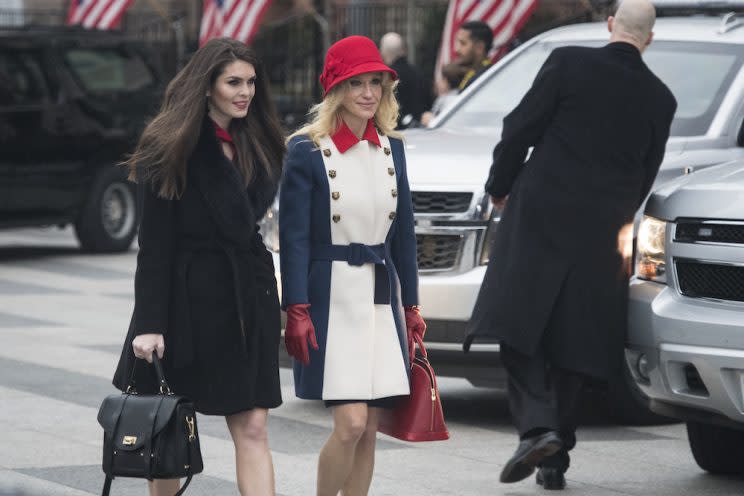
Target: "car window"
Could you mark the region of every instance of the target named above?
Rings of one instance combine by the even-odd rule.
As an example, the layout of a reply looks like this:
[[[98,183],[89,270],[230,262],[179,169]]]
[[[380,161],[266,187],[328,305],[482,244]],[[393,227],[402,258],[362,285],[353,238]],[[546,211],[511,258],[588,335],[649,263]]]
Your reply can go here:
[[[136,53],[128,53],[113,49],[70,49],[65,52],[65,59],[72,70],[77,76],[87,91],[95,92],[133,92],[152,85],[154,81],[153,75],[143,60]]]
[[[690,136],[705,135],[722,100],[736,75],[741,68],[744,55],[737,45],[731,44],[658,41],[653,43],[644,54],[644,60],[649,67],[671,90],[678,102],[678,106],[671,132],[672,136]],[[531,85],[538,71],[552,50],[560,45],[545,43],[537,43],[528,48],[495,73],[444,120],[443,126],[457,128],[500,127],[503,119],[519,102]],[[602,46],[604,42],[593,42],[571,43],[587,46]]]
[[[7,105],[21,105],[25,104],[38,103],[42,97],[42,93],[39,81],[35,79],[34,73],[39,74],[38,69],[34,72],[34,61],[28,57],[21,54],[13,54],[5,52],[0,52],[0,104]]]

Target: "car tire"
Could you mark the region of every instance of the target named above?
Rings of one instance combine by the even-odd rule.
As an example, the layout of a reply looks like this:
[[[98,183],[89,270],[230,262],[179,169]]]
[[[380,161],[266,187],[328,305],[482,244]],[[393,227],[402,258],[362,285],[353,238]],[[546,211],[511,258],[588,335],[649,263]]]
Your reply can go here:
[[[720,475],[744,475],[744,430],[738,430],[730,428],[696,422],[687,422],[688,441],[694,458],[699,467],[708,472]]]
[[[91,187],[84,207],[75,223],[75,231],[83,250],[91,252],[120,252],[128,250],[136,234],[138,223],[138,213],[135,186],[127,180],[125,169],[111,165],[102,169],[95,178]]]
[[[608,410],[615,421],[625,425],[656,425],[672,423],[677,421],[653,412],[648,408],[645,397],[636,384],[626,364],[622,365],[622,374],[615,380],[609,382],[607,396]]]

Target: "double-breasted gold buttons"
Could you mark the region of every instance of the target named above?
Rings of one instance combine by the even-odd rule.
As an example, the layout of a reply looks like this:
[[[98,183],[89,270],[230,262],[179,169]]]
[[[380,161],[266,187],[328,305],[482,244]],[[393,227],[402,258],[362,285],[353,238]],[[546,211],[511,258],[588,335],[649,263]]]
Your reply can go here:
[[[392,197],[397,197],[398,195],[397,189],[392,189],[391,192]]]
[[[325,157],[329,157],[333,154],[332,153],[330,149],[325,149],[324,148],[323,153]]]
[[[396,212],[390,212],[389,217],[390,220],[393,220],[396,216]]]
[[[330,178],[335,178],[336,176],[336,170],[330,170],[329,169],[328,174]]]
[[[385,147],[384,150],[385,155],[389,156],[391,153],[391,152],[390,148]]]
[[[332,192],[331,195],[333,200],[338,200],[340,197],[340,193],[338,192]]]
[[[341,216],[338,214],[334,214],[332,217],[333,222],[337,223],[341,220]]]
[[[391,177],[392,176],[395,174],[395,169],[393,167],[389,167],[388,169],[388,173]]]

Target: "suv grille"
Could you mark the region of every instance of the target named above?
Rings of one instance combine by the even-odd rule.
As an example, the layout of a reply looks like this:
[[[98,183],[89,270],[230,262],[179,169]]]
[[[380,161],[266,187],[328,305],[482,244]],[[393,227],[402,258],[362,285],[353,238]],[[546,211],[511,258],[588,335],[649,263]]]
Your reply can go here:
[[[682,221],[677,224],[675,235],[675,241],[684,242],[710,242],[725,243],[744,244],[744,224],[708,223],[689,221]]]
[[[441,235],[417,234],[417,257],[419,270],[448,270],[454,268],[457,262],[462,240],[462,235]]]
[[[722,265],[689,261],[677,261],[676,266],[681,294],[692,297],[702,297],[744,302],[744,266],[738,266]]]
[[[414,212],[420,214],[434,214],[463,213],[468,211],[473,194],[468,192],[432,192],[416,191],[412,193]]]

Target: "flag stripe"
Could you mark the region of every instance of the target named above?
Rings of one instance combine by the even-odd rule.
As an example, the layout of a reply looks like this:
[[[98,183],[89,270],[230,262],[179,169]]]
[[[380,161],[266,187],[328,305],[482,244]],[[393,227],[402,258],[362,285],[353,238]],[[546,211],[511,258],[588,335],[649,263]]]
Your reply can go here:
[[[492,57],[495,61],[506,52],[506,46],[519,32],[537,7],[537,0],[451,0],[448,8],[437,61],[435,78],[439,79],[441,75],[441,67],[455,58],[455,38],[457,30],[465,21],[478,20],[485,22],[493,30],[494,42]]]
[[[236,39],[244,43],[249,43],[258,30],[261,21],[273,0],[225,0],[221,3],[214,0],[205,0],[200,32],[200,46],[215,37],[228,37]]]
[[[88,29],[98,29],[107,30],[118,26],[124,13],[132,4],[134,0],[71,0],[68,11],[67,22],[68,25],[81,25]]]

